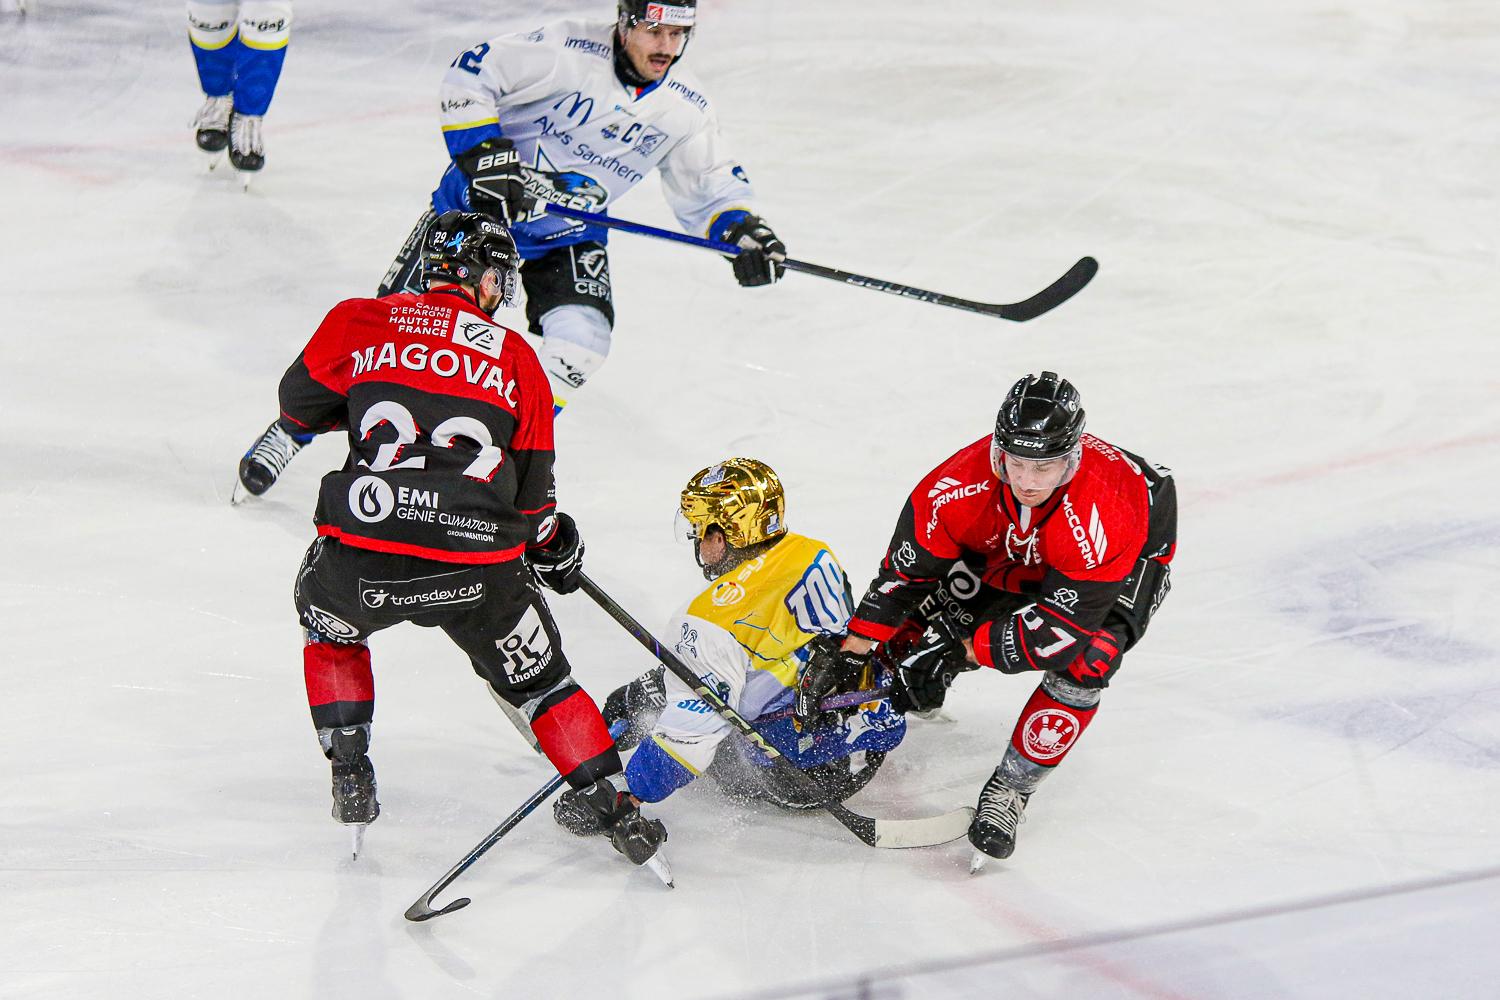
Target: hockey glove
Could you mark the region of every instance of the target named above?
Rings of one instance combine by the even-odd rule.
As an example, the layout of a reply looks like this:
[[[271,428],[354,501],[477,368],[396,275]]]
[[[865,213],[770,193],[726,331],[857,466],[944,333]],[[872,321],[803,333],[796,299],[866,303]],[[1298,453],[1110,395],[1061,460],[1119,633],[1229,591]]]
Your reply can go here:
[[[1119,666],[1120,643],[1113,634],[1105,629],[1093,635],[1089,645],[1066,667],[1066,673],[1079,685],[1090,688],[1101,688],[1107,686],[1108,679]]]
[[[524,178],[519,154],[509,138],[488,139],[454,158],[454,163],[469,180],[468,197],[471,210],[493,216],[509,226],[524,216],[527,210]]]
[[[946,620],[940,616],[931,623],[915,645],[896,661],[897,681],[890,700],[894,710],[904,713],[910,711],[922,712],[935,710],[943,705],[947,691],[958,674],[979,667],[967,658],[963,643]]]
[[[555,515],[555,528],[547,540],[529,549],[527,553],[529,563],[534,576],[540,584],[560,594],[570,593],[578,588],[583,568],[584,545],[575,523],[569,515],[561,512]]]
[[[840,649],[841,636],[819,636],[808,644],[810,658],[798,681],[793,708],[794,724],[799,730],[811,728],[823,719],[825,713],[818,707],[821,699],[836,689],[840,683],[858,675],[869,659],[869,652],[857,653]]]
[[[721,241],[739,246],[742,252],[729,259],[737,280],[742,287],[768,285],[780,279],[786,270],[782,262],[786,255],[786,247],[769,226],[758,216],[747,213],[737,221],[722,230],[716,237]]]

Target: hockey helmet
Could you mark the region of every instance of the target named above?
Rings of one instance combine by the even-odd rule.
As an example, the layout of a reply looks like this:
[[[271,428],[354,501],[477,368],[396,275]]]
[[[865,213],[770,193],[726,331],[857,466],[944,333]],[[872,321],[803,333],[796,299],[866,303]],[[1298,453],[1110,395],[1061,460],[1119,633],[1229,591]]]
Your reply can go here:
[[[619,18],[622,31],[642,24],[684,27],[690,30],[695,26],[697,0],[619,0]]]
[[[765,463],[753,458],[730,458],[697,472],[682,491],[678,514],[679,534],[685,539],[696,543],[702,540],[710,526],[717,526],[723,531],[729,545],[741,549],[777,538],[785,533],[785,503],[783,486],[777,474]]]
[[[498,272],[498,283],[502,296],[502,305],[513,301],[518,281],[520,258],[515,242],[504,225],[484,214],[450,211],[442,214],[429,226],[424,240],[422,276],[427,286],[446,283],[478,286],[485,273],[492,269]]]

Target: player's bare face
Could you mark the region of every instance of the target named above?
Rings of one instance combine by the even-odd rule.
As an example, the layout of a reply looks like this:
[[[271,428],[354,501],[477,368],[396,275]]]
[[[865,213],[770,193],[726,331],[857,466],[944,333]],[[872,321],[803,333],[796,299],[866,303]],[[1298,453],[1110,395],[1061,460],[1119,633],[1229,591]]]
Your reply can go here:
[[[674,61],[683,51],[691,29],[687,27],[641,23],[625,30],[622,41],[626,55],[634,69],[644,78],[653,82],[661,79]]]
[[[698,553],[700,561],[704,566],[713,566],[723,561],[727,554],[728,545],[724,533],[715,527],[711,527],[700,541]]]
[[[1067,457],[1044,460],[1030,460],[1004,453],[1005,472],[1013,493],[1021,504],[1028,507],[1035,507],[1044,503],[1061,484],[1068,473],[1070,462]]]

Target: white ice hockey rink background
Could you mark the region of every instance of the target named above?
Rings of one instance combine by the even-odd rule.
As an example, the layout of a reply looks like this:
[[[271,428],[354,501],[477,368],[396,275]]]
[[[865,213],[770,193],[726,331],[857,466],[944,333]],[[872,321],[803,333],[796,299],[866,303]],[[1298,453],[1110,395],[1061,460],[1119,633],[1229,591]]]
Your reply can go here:
[[[830,541],[860,584],[872,574],[906,490],[939,459],[986,432],[1003,389],[1022,373],[1052,367],[1078,383],[1095,433],[1176,469],[1183,510],[1173,593],[1075,751],[1032,801],[1015,858],[968,878],[966,845],[888,854],[859,846],[830,820],[726,803],[707,783],[664,802],[676,891],[535,815],[455,885],[474,905],[424,926],[402,921],[405,906],[547,776],[440,635],[397,628],[373,642],[378,698],[373,752],[384,811],[355,864],[327,810],[327,772],[308,723],[289,593],[321,473],[341,461],[339,440],[317,441],[260,504],[229,509],[234,461],[272,415],[276,380],[331,304],[372,290],[436,181],[444,157],[433,102],[441,68],[489,34],[609,5],[303,1],[266,135],[268,166],[250,193],[205,170],[187,127],[199,100],[180,5],[50,0],[0,17],[0,523],[6,698],[0,701],[0,997],[781,997],[1481,997],[1494,996],[1500,696],[1490,618],[1500,579],[1500,359],[1496,359],[1500,12],[1492,3],[1376,0],[911,5],[879,0],[705,0],[689,55],[777,230],[797,257],[979,299],[1029,296],[1085,252],[1103,264],[1094,285],[1054,313],[1022,327],[793,275],[776,288],[741,291],[713,256],[622,234],[610,241],[619,317],[614,356],[558,423],[560,495],[586,534],[590,572],[641,620],[658,624],[698,583],[690,554],[669,541],[674,494],[691,472],[730,453],[760,456],[786,479],[792,527]],[[950,701],[951,725],[918,723],[858,806],[911,816],[973,800],[1033,684],[992,674],[964,676]],[[647,667],[645,655],[582,597],[554,601],[579,678],[598,696]],[[620,216],[671,225],[653,181],[616,206]]]

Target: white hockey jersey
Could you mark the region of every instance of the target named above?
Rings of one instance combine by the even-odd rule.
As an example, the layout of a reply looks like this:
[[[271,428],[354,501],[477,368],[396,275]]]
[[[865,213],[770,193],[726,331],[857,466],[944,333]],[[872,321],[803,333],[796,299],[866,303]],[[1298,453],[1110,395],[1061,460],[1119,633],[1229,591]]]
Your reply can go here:
[[[697,80],[678,63],[660,81],[644,88],[627,87],[614,73],[613,24],[563,20],[530,32],[498,36],[460,55],[445,74],[440,92],[442,129],[451,157],[501,134],[515,143],[527,171],[528,195],[598,213],[655,169],[660,169],[666,199],[685,232],[707,234],[711,220],[726,210],[748,211],[753,194],[744,171],[725,148],[712,107]],[[536,257],[554,247],[589,239],[603,241],[605,230],[538,213],[513,228],[523,256]],[[466,178],[451,164],[433,198],[434,210],[467,209]]]

